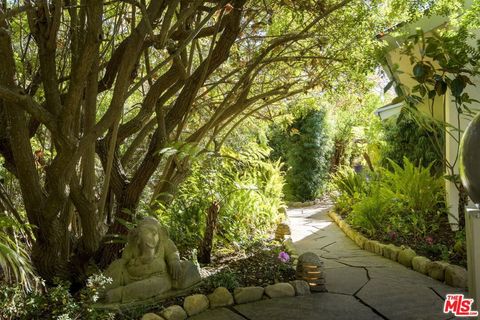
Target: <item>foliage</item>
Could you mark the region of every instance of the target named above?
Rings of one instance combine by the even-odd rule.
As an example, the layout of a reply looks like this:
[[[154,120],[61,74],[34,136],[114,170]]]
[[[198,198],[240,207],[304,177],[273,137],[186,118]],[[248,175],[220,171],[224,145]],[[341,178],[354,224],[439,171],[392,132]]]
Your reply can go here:
[[[471,118],[476,112],[471,109],[471,104],[480,102],[470,97],[467,88],[474,85],[473,78],[479,74],[480,41],[470,28],[476,23],[463,20],[455,29],[448,26],[443,29],[435,30],[428,37],[422,29],[417,29],[417,33],[409,37],[404,47],[403,53],[408,55],[412,66],[411,74],[416,84],[410,88],[402,84],[397,84],[396,91],[400,96],[399,100],[405,100],[409,108],[415,111],[418,124],[426,128],[432,127],[425,119],[425,114],[416,112],[419,105],[426,104],[429,109],[429,116],[434,117],[435,111],[435,101],[442,101],[444,107],[449,96],[453,98],[453,114],[457,114],[455,123],[443,123],[435,127],[435,131],[428,135],[431,144],[437,151],[438,157],[441,161],[441,168],[445,168],[447,172],[445,176],[456,188],[459,194],[458,209],[458,226],[463,229],[465,222],[465,208],[468,202],[468,196],[460,181],[456,168],[459,157],[459,147],[462,134],[461,120]],[[445,134],[457,148],[452,157],[447,157],[445,148],[442,140],[435,132],[439,129],[443,129]],[[470,16],[470,11],[478,10],[478,3],[473,8],[466,11],[466,16]]]
[[[325,110],[310,110],[305,114],[300,116],[284,130],[274,130],[271,140],[271,145],[274,150],[274,155],[284,160],[288,167],[286,175],[286,185],[285,192],[288,200],[297,201],[306,201],[315,199],[319,194],[325,185],[327,175],[330,168],[330,161],[331,145],[329,139]]]
[[[276,222],[281,218],[278,210],[282,205],[283,176],[280,163],[266,160],[267,151],[252,142],[248,151],[240,153],[225,147],[219,155],[213,155],[193,165],[191,174],[180,187],[179,192],[169,207],[162,206],[157,211],[158,218],[169,228],[173,240],[179,245],[191,248],[196,246],[201,238],[201,233],[204,228],[207,209],[214,201],[218,201],[220,206],[218,225],[215,239],[226,245],[251,241],[271,230]]]
[[[110,280],[100,275],[96,275],[89,279],[85,288],[79,293],[78,297],[74,297],[69,290],[70,284],[60,280],[56,280],[55,286],[46,288],[43,293],[34,291],[26,293],[18,286],[5,286],[0,292],[0,318],[5,319],[56,319],[60,320],[87,319],[99,319],[101,320],[114,319],[114,315],[107,311],[93,308],[93,306],[99,298],[99,296],[105,286]]]
[[[353,205],[366,196],[369,185],[367,182],[366,175],[362,173],[357,173],[351,168],[347,166],[343,166],[338,169],[336,173],[333,174],[331,179],[335,190],[340,193],[334,194],[335,204],[335,211],[345,217],[349,215],[352,209]]]
[[[394,193],[396,198],[400,201],[405,203],[410,210],[420,213],[428,213],[436,210],[444,206],[444,186],[442,180],[431,175],[430,171],[431,163],[428,167],[417,166],[405,157],[403,167],[391,162],[391,166],[393,167],[393,171],[384,171],[384,178],[390,191]]]
[[[365,194],[367,191],[367,181],[364,174],[357,173],[351,168],[347,166],[342,166],[332,177],[332,181],[336,186],[337,190],[343,194],[352,197],[356,194]]]
[[[383,103],[378,93],[374,91],[374,83],[366,82],[361,94],[352,92],[341,97],[334,94],[328,100],[328,104],[332,106],[329,111],[329,117],[332,122],[332,133],[333,147],[331,163],[331,172],[333,173],[342,166],[352,166],[354,162],[359,163],[363,162],[362,158],[367,154],[372,165],[376,166],[379,162],[382,139],[381,121],[373,112],[384,104]],[[377,80],[379,75],[374,75]]]
[[[228,137],[253,122],[266,122],[290,111],[284,105],[292,105],[303,94],[313,90],[318,97],[330,92],[342,94],[359,88],[377,64],[376,55],[382,44],[371,35],[404,20],[416,17],[430,1],[379,0],[326,2],[269,0],[261,1],[233,0],[227,3],[222,1],[29,1],[12,0],[0,2],[0,152],[9,176],[18,185],[15,206],[26,212],[27,222],[33,225],[32,260],[37,272],[50,284],[55,276],[72,277],[95,257],[103,268],[117,257],[122,248],[122,244],[104,241],[106,235],[124,236],[138,211],[166,194],[182,196],[186,191],[176,193],[177,186],[188,176],[190,164],[194,162],[193,174],[197,178],[209,175],[210,166],[195,165],[196,155],[220,152]],[[244,186],[258,182],[259,176],[235,177],[232,165],[226,179],[237,183],[224,182],[235,195],[250,203],[239,206],[240,200],[226,200],[223,226],[233,229],[223,233],[236,235],[257,226],[268,228],[266,221],[274,215],[273,206],[261,192]],[[184,196],[173,204],[184,221],[199,222],[206,202]],[[175,152],[160,152],[172,146],[195,146],[194,155],[183,156]],[[316,192],[317,185],[307,185],[304,191],[309,198]],[[201,224],[192,224],[189,236],[197,234]]]
[[[237,287],[239,286],[239,281],[236,273],[232,272],[229,268],[225,268],[216,274],[208,278],[209,286],[213,288],[224,287],[231,291],[232,291]]]
[[[406,45],[404,51],[410,58],[410,61],[413,67],[412,74],[417,83],[411,90],[411,94],[405,96],[405,100],[414,105],[418,104],[424,98],[432,100],[432,105],[436,97],[444,97],[448,90],[454,99],[456,108],[459,113],[472,113],[468,106],[473,102],[479,102],[470,98],[469,94],[465,90],[468,85],[473,85],[471,78],[479,73],[478,59],[480,58],[480,48],[473,46],[469,43],[469,39],[475,37],[463,26],[459,31],[447,31],[433,32],[432,36],[425,36],[423,30],[418,29],[416,34],[410,37],[410,41]],[[415,51],[418,50],[419,56]]]
[[[385,230],[385,224],[388,220],[389,214],[390,214],[389,209],[391,209],[391,199],[386,195],[385,191],[380,184],[377,184],[371,188],[372,193],[367,195],[363,198],[361,198],[355,203],[353,205],[347,219],[352,225],[360,228],[366,231],[370,236],[381,230]]]
[[[416,239],[421,239],[436,232],[439,227],[441,219],[446,217],[446,210],[444,202],[444,188],[442,178],[435,177],[430,173],[431,165],[424,167],[417,167],[405,157],[402,167],[391,160],[392,171],[382,169],[369,177],[368,188],[363,187],[367,181],[358,174],[344,170],[335,177],[336,184],[341,193],[337,200],[337,205],[344,210],[350,209],[347,218],[351,223],[371,235],[377,234],[386,235],[392,232]],[[357,200],[352,203],[348,203],[348,198]]]
[[[29,226],[27,225],[21,225],[16,221],[4,215],[0,215],[0,270],[2,270],[6,281],[10,283],[14,282],[14,281],[22,285],[24,289],[31,290],[35,280],[35,275],[34,270],[31,264],[29,253],[27,248],[21,237],[25,235],[24,230],[28,230]]]
[[[432,163],[432,172],[437,175],[443,174],[444,170],[442,157],[439,149],[445,149],[444,134],[444,130],[441,125],[430,118],[425,119],[423,125],[417,121],[419,114],[415,119],[415,115],[407,109],[403,109],[398,117],[385,120],[383,124],[384,126],[384,139],[385,143],[382,149],[383,166],[390,166],[390,160],[399,165],[403,165],[403,159],[406,157],[416,165],[425,167]],[[436,144],[431,142],[436,140]]]

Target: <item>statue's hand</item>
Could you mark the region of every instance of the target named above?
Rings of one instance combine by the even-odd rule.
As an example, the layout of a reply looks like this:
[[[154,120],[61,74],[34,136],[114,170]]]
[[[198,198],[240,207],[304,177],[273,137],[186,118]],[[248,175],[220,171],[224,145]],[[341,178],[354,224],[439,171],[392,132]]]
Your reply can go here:
[[[173,280],[177,280],[180,278],[181,274],[181,268],[180,261],[173,261],[169,264],[170,270],[170,274]]]

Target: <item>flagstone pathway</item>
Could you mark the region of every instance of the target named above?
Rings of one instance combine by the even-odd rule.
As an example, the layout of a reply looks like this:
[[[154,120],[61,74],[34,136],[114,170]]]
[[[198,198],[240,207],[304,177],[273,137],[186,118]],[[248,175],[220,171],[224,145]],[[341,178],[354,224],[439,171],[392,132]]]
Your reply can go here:
[[[448,293],[457,293],[461,291],[441,283],[392,261],[361,249],[343,233],[327,214],[331,206],[326,204],[288,210],[293,241],[299,253],[310,251],[319,255],[325,263],[327,293],[316,293],[309,296],[263,300],[258,302],[208,311],[190,318],[197,320],[269,320],[340,319],[389,319],[393,320],[424,319],[454,319],[453,315],[446,315],[442,313],[444,297]]]

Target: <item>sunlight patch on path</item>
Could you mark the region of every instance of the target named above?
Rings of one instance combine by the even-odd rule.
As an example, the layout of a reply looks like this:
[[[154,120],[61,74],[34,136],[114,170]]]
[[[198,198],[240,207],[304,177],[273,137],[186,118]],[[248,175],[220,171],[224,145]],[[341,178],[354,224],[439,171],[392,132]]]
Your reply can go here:
[[[289,222],[291,228],[292,234],[291,236],[294,243],[303,239],[313,234],[318,234],[317,232],[322,230],[330,226],[333,222],[328,219],[315,219],[319,214],[323,215],[331,209],[331,205],[317,205],[312,207],[292,209],[288,210]],[[317,237],[323,237],[320,233]]]
[[[448,315],[443,314],[443,295],[447,293],[459,291],[383,257],[361,249],[349,238],[340,229],[327,214],[332,205],[326,203],[306,208],[297,208],[288,210],[293,242],[299,254],[309,251],[316,253],[325,262],[326,282],[326,287],[330,294],[349,296],[354,298],[356,302],[368,307],[373,313],[383,319],[395,320],[414,319],[449,319]],[[355,304],[349,303],[344,309],[354,308]]]

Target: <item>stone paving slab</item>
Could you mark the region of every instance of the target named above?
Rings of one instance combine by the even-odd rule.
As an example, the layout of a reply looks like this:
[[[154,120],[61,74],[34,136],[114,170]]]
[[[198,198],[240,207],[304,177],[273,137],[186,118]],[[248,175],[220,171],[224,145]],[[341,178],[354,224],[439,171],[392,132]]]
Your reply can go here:
[[[271,320],[284,319],[295,320],[318,319],[342,319],[369,320],[382,319],[379,316],[352,296],[327,293],[317,293],[309,296],[275,299],[265,300],[249,304],[235,306],[236,310],[250,320]]]
[[[361,289],[369,280],[367,276],[367,270],[360,268],[356,268],[342,267],[329,270],[326,272],[326,276],[327,288],[329,292],[348,294],[352,295]]]
[[[443,300],[447,293],[465,293],[414,271],[383,257],[361,249],[339,229],[327,214],[331,206],[325,205],[317,205],[312,207],[288,210],[293,242],[299,254],[310,251],[319,255],[325,263],[327,293],[318,293],[308,296],[263,300],[253,303],[235,306],[234,309],[223,309],[210,310],[191,318],[198,320],[290,320],[339,319],[389,319],[393,320],[428,319],[453,319],[452,315],[443,315]]]
[[[448,293],[465,293],[461,290],[451,287],[405,267],[395,262],[370,252],[361,249],[339,229],[327,214],[330,207],[320,206],[307,208],[302,211],[297,209],[288,211],[294,244],[300,254],[307,251],[311,251],[322,257],[325,263],[326,281],[326,288],[331,292],[337,292],[353,298],[373,310],[384,319],[450,319],[453,315],[443,315],[443,308],[444,297]],[[341,316],[337,318],[322,317],[322,319],[345,319]],[[343,308],[348,311],[350,304],[345,304]],[[322,230],[311,228],[324,226]]]
[[[411,285],[407,284],[403,285],[397,283],[393,283],[381,280],[370,280],[356,296],[368,305],[372,306],[387,319],[395,320],[414,319],[447,319],[451,317],[447,315],[443,314],[443,300],[439,298],[437,294],[427,287],[420,285]]]

